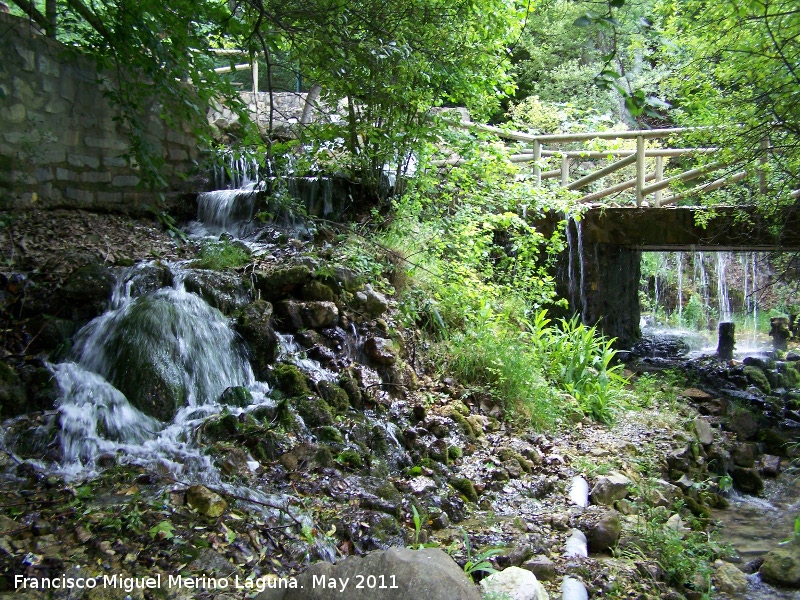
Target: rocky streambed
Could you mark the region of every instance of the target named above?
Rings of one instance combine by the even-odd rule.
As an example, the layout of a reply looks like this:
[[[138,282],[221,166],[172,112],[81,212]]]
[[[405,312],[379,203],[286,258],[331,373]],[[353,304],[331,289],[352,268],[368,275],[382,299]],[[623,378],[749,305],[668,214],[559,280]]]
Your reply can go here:
[[[716,512],[731,503],[730,487],[756,494],[794,458],[783,429],[761,424],[744,406],[736,409],[711,385],[630,373],[631,389],[612,427],[577,417],[554,432],[532,432],[513,425],[492,398],[442,374],[426,356],[422,332],[402,326],[386,279],[347,264],[325,234],[313,240],[292,239],[278,231],[261,237],[272,241],[256,252],[245,246],[247,265],[216,272],[191,263],[199,248],[175,244],[155,226],[92,215],[64,213],[77,243],[50,248],[41,227],[59,228],[52,213],[18,216],[15,228],[2,230],[15,253],[3,280],[5,341],[2,381],[3,450],[0,461],[5,483],[0,492],[0,563],[3,593],[36,597],[100,597],[100,590],[15,590],[16,578],[54,578],[66,573],[133,580],[161,575],[158,586],[129,590],[104,586],[102,597],[244,597],[266,592],[266,581],[284,581],[319,561],[337,561],[399,546],[448,555],[472,594],[489,567],[515,574],[512,566],[533,575],[550,597],[560,597],[564,587],[607,598],[700,598],[709,593],[748,594],[755,582],[746,580],[747,557],[712,541]],[[223,381],[199,380],[195,366],[220,355],[220,339],[236,361],[242,347],[247,358]],[[113,389],[102,403],[117,410],[97,411],[99,386],[76,367],[89,367]],[[91,334],[114,325],[100,341],[109,361],[89,361]],[[198,321],[183,318],[183,310],[208,317],[217,334],[204,338]],[[172,576],[194,578],[197,587],[160,585]],[[208,579],[221,577],[243,584],[221,589]],[[143,337],[118,335],[118,328],[151,332]],[[144,360],[147,351],[162,358]]]

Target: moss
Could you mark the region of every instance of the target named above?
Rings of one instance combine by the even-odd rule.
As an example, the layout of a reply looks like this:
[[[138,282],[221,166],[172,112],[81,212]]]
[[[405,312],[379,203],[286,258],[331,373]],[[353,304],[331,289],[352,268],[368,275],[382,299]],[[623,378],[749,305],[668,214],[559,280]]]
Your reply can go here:
[[[308,396],[312,393],[308,385],[307,379],[300,369],[294,365],[282,363],[275,366],[272,375],[273,381],[278,388],[288,396],[292,397],[301,396]]]
[[[477,439],[475,432],[471,424],[467,420],[464,415],[454,409],[450,411],[448,416],[458,425],[461,432],[469,439],[473,441]]]
[[[525,459],[522,455],[510,448],[504,448],[499,452],[499,457],[505,462],[517,462],[522,470],[527,473],[531,472],[531,466],[529,461]]]
[[[234,386],[226,389],[222,394],[220,398],[220,403],[222,404],[243,407],[247,406],[253,403],[252,393],[246,387],[240,386]]]
[[[393,503],[400,503],[403,498],[402,494],[397,489],[391,482],[387,481],[383,483],[375,490],[375,494],[380,498]]]
[[[475,489],[473,482],[466,478],[454,478],[450,480],[451,486],[459,492],[469,501],[474,503],[478,503],[478,495]]]
[[[377,541],[384,543],[393,538],[403,535],[403,533],[399,525],[395,519],[391,517],[384,517],[371,527],[371,532]]]
[[[407,476],[410,477],[417,477],[421,475],[422,475],[422,467],[418,465],[412,467],[410,467],[407,472]]]
[[[388,453],[389,447],[389,443],[387,434],[385,430],[378,426],[372,427],[370,447],[376,456],[384,456]]]
[[[363,458],[356,450],[349,449],[340,453],[336,458],[336,462],[348,467],[355,469],[359,469],[363,468]]]
[[[339,414],[346,412],[350,407],[350,400],[347,392],[337,385],[328,381],[320,381],[318,385],[319,392],[323,399]]]
[[[318,465],[323,468],[328,468],[334,466],[334,459],[330,449],[324,446],[320,446],[315,455],[315,460]]]
[[[743,373],[753,385],[757,386],[762,391],[767,394],[771,393],[771,387],[766,375],[763,370],[753,365],[744,366]]]
[[[800,384],[800,372],[792,366],[787,366],[782,376],[782,383],[785,388],[797,388]]]
[[[339,430],[332,426],[324,426],[317,429],[314,433],[319,441],[327,443],[343,443],[344,441]]]
[[[298,413],[302,418],[307,427],[319,427],[332,425],[334,421],[334,413],[329,405],[321,398],[314,396],[308,397],[298,397],[295,401],[295,407]]]
[[[237,418],[231,414],[224,414],[216,418],[211,418],[205,421],[202,431],[203,435],[212,440],[223,440],[235,436],[239,431],[240,424]]]
[[[335,301],[336,299],[334,292],[329,286],[317,280],[311,280],[302,287],[300,294],[301,298],[306,301]]]
[[[348,372],[339,380],[339,386],[344,390],[348,397],[350,405],[357,410],[362,410],[364,407],[364,398],[358,381],[352,374]]]
[[[461,448],[452,444],[448,449],[448,459],[452,461],[460,458],[463,456],[463,452]]]

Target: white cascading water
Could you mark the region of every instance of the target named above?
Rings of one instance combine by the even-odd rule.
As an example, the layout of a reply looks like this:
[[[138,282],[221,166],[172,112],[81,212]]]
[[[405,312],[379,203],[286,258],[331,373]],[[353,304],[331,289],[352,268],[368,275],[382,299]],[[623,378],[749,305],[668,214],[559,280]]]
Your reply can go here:
[[[236,386],[248,387],[256,404],[270,404],[268,385],[256,381],[243,345],[224,316],[198,296],[183,289],[181,268],[173,266],[173,286],[137,296],[131,295],[139,277],[146,273],[147,265],[124,271],[112,295],[112,308],[86,325],[76,336],[71,361],[51,366],[61,392],[58,402],[58,439],[62,453],[61,473],[68,477],[93,472],[97,456],[105,453],[118,454],[120,461],[166,468],[177,477],[190,475],[217,478],[208,458],[189,443],[189,431],[204,418],[221,410],[219,399],[226,388]],[[111,381],[123,381],[132,376],[130,362],[118,359],[127,357],[136,352],[138,366],[144,365],[161,379],[183,392],[184,402],[170,422],[161,422],[137,410]],[[232,406],[232,412],[242,411]]]
[[[683,315],[682,317],[683,309],[683,252],[678,251],[676,258],[678,288],[677,300],[678,320],[678,326],[683,328]]]
[[[717,293],[719,322],[729,322],[732,316],[731,311],[730,299],[728,291],[727,276],[727,269],[730,256],[728,252],[716,252]]]

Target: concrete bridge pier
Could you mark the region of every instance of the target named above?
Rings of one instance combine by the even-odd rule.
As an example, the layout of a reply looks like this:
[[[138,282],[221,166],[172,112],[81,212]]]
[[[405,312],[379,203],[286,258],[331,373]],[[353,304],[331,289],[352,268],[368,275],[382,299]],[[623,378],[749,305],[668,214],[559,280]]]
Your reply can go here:
[[[582,223],[569,220],[567,235],[567,248],[559,260],[557,271],[557,288],[559,296],[569,299],[569,315],[578,313],[583,323],[589,325],[597,325],[598,329],[607,336],[617,338],[615,347],[628,348],[641,337],[639,295],[641,251],[617,245],[594,243],[586,239]]]

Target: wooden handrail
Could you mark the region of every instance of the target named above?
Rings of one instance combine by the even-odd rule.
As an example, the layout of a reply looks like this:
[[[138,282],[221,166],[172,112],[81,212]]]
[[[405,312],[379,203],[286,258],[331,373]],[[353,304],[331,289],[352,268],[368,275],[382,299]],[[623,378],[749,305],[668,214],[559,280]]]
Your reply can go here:
[[[587,132],[568,134],[550,134],[538,135],[508,130],[487,125],[472,123],[465,123],[460,126],[469,129],[475,129],[495,134],[499,137],[519,141],[531,142],[538,141],[544,143],[551,143],[577,141],[585,141],[595,139],[634,139],[641,137],[652,139],[693,131],[709,129],[711,127],[690,127],[657,129],[645,130],[623,131]]]

